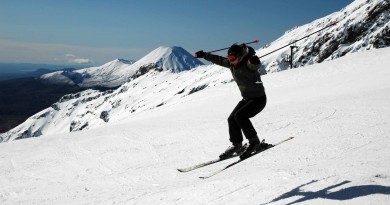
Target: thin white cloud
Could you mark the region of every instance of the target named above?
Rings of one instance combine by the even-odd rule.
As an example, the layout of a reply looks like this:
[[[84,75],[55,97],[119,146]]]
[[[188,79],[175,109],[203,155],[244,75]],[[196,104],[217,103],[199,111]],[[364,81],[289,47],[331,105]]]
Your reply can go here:
[[[65,56],[69,58],[76,58],[76,55],[72,54],[66,54]]]
[[[68,62],[72,64],[94,64],[94,61],[89,59],[77,58],[73,58],[75,59],[69,59]]]
[[[80,58],[73,54],[67,54],[64,56],[68,59],[68,63],[73,64],[94,64],[94,61],[90,59],[86,58]]]

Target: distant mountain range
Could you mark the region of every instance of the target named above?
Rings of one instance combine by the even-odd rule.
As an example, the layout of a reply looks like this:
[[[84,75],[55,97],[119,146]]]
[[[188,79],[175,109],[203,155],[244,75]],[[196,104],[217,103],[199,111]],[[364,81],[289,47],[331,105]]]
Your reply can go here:
[[[122,85],[122,84],[140,76],[152,69],[163,71],[171,71],[177,73],[182,71],[191,69],[198,66],[203,65],[203,63],[196,59],[184,49],[180,47],[159,47],[137,61],[129,61],[121,59],[117,59],[100,66],[71,71],[59,71],[47,74],[41,76],[40,79],[52,84],[70,84],[77,85],[81,87],[92,87],[96,86],[107,87],[116,87]]]
[[[77,70],[73,69],[65,69],[42,75],[37,74],[37,77],[33,77],[0,81],[0,94],[2,98],[0,101],[0,133],[5,132],[21,123],[32,115],[48,107],[59,100],[65,95],[91,89],[102,91],[109,89],[114,89],[123,84],[139,77],[152,70],[159,72],[165,71],[174,73],[192,69],[197,66],[204,65],[181,47],[159,47],[141,59],[136,62],[122,59],[117,59],[101,66],[82,69]]]
[[[0,81],[4,80],[8,80],[12,79],[30,77],[38,77],[44,74],[49,73],[56,71],[63,70],[73,70],[80,69],[85,67],[85,65],[52,65],[44,64],[22,63],[8,63],[0,62]]]

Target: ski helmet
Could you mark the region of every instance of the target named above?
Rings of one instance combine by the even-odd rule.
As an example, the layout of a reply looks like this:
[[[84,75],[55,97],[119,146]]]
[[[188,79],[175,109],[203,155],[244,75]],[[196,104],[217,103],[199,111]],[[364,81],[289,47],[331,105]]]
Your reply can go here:
[[[228,56],[241,56],[243,53],[243,47],[239,45],[235,44],[233,44],[228,50]]]

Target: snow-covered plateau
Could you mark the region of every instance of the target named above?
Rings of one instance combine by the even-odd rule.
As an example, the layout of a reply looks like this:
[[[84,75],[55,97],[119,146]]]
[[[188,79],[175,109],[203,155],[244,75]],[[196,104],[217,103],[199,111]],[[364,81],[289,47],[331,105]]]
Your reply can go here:
[[[209,179],[199,179],[235,160],[229,160],[187,173],[179,173],[177,169],[215,158],[229,145],[226,118],[241,97],[234,82],[218,83],[203,90],[189,94],[191,82],[182,86],[171,84],[172,92],[181,94],[170,103],[130,114],[127,109],[122,111],[121,119],[77,132],[65,133],[52,133],[36,138],[30,138],[0,144],[0,203],[5,205],[14,204],[221,204],[367,204],[384,205],[390,202],[390,64],[390,47],[351,54],[331,61],[262,76],[268,98],[268,104],[263,112],[252,119],[260,137],[272,144],[290,136],[294,139],[251,158]],[[213,67],[186,72],[216,72],[209,75],[230,75]],[[163,73],[164,78],[175,79],[173,74]],[[156,102],[166,102],[156,92]],[[134,82],[125,85],[130,89]]]

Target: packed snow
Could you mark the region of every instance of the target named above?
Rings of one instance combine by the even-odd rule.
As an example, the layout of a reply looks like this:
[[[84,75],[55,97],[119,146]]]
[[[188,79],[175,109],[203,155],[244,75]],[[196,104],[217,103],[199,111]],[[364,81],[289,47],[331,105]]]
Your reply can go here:
[[[268,98],[268,104],[263,112],[252,119],[260,137],[272,144],[289,137],[294,139],[251,158],[209,179],[198,178],[229,164],[236,159],[229,160],[187,173],[180,173],[176,169],[213,159],[229,146],[227,123],[226,119],[241,97],[234,82],[218,83],[204,90],[173,99],[173,103],[122,115],[121,120],[77,132],[45,135],[40,137],[8,142],[0,144],[0,204],[193,204],[358,204],[388,204],[390,200],[390,62],[390,47],[351,54],[331,61],[262,76]]]

